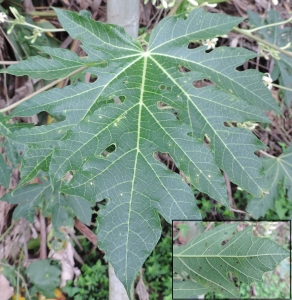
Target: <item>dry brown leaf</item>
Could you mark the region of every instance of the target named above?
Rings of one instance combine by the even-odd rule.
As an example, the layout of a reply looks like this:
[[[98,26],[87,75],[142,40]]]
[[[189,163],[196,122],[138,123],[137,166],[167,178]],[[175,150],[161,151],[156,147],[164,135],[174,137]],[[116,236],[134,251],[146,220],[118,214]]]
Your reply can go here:
[[[14,288],[10,286],[10,284],[6,277],[2,274],[0,274],[0,286],[1,296],[1,300],[9,300],[12,296],[14,292]]]
[[[149,294],[144,283],[143,278],[143,272],[141,268],[140,273],[140,277],[138,283],[136,287],[136,292],[139,298],[139,300],[149,300]]]

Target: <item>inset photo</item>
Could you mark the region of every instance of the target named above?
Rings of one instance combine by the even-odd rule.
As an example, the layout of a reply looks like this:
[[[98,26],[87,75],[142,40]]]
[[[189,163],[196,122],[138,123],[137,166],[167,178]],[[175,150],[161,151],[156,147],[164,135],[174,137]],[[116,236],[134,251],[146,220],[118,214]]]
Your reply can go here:
[[[291,277],[290,273],[291,263],[291,221],[276,221],[272,222],[262,221],[255,222],[247,221],[214,222],[194,221],[173,221],[173,299],[291,299]]]

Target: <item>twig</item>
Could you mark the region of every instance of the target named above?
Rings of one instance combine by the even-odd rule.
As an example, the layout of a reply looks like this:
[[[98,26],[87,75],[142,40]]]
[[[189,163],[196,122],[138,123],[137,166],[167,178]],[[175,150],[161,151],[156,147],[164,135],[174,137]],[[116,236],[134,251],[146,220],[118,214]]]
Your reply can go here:
[[[232,30],[252,39],[271,48],[288,56],[292,58],[292,52],[284,50],[277,46],[268,42],[267,41],[260,38],[250,33],[246,30],[238,28],[239,27],[234,27]]]
[[[91,241],[94,246],[97,247],[97,238],[95,234],[85,225],[79,220],[76,217],[74,225],[76,229],[77,229],[90,241]]]
[[[22,25],[33,28],[41,32],[65,32],[65,29],[61,28],[50,29],[46,29],[32,24],[26,22],[22,23],[15,23],[14,21],[6,20],[5,22],[16,25]]]
[[[223,173],[225,180],[227,190],[227,194],[229,199],[230,206],[231,208],[234,204],[234,200],[232,196],[231,185],[228,175],[224,172]]]
[[[6,104],[7,105],[11,104],[10,103],[10,100],[8,95],[7,84],[7,77],[6,75],[8,74],[4,73],[3,76],[4,74],[3,79],[3,93],[5,94]],[[3,57],[1,52],[0,55],[0,57],[3,61]],[[6,69],[6,67],[3,68]]]
[[[0,61],[0,65],[7,65],[16,64],[20,62],[18,61]]]
[[[8,36],[6,34],[4,30],[0,27],[0,30],[3,35],[6,39],[9,44],[13,50],[19,57],[20,60],[22,60],[22,59],[16,48],[15,48],[13,44],[10,40]]]
[[[167,16],[171,16],[175,15],[177,10],[183,1],[184,0],[178,0],[176,3],[169,12]]]
[[[26,265],[27,264],[29,259],[28,254],[27,241],[28,240],[24,238],[23,241],[23,249],[21,253],[21,257],[23,254],[24,251],[24,265]],[[25,228],[25,232],[27,230],[28,226],[28,224],[23,217],[20,220],[20,226],[23,228]]]
[[[214,223],[215,222],[211,222],[206,228],[204,231],[205,232],[209,230],[210,230],[210,229]]]
[[[280,22],[274,23],[269,24],[258,27],[251,29],[246,30],[246,31],[251,32],[253,32],[264,28],[268,28],[274,26],[285,24],[290,22],[291,20],[292,22],[292,17],[288,19]]]
[[[30,300],[32,300],[31,296],[30,295],[26,285],[26,281],[25,281],[23,276],[17,271],[14,269],[13,270],[19,278],[23,281],[26,292],[27,295]],[[12,267],[8,264],[1,262],[0,261],[0,266],[3,265],[4,265],[11,268]]]
[[[42,210],[39,210],[39,214],[40,230],[40,259],[46,259],[47,257],[47,244],[46,246],[47,241],[46,230],[46,226],[45,219],[41,211]]]
[[[277,157],[273,156],[262,150],[259,150],[259,152],[268,157],[272,158],[276,158]]]
[[[291,91],[292,91],[292,89],[290,88],[288,88],[284,86],[279,85],[272,83],[272,86],[276,87],[280,89]]]
[[[231,210],[232,211],[244,214],[248,214],[246,212],[241,210],[230,208]]]
[[[54,81],[40,89],[26,97],[19,101],[7,107],[0,110],[0,113],[3,113],[8,111],[16,107],[21,103],[26,101],[40,93],[47,90],[65,79],[87,68],[89,66],[84,66],[72,72],[68,75],[67,76],[60,79],[58,79]]]

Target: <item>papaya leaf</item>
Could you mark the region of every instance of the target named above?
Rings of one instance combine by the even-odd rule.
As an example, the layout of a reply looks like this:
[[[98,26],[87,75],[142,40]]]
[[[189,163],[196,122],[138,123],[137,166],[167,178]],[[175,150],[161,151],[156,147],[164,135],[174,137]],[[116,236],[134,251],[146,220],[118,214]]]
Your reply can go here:
[[[289,256],[289,251],[280,246],[268,238],[258,238],[253,235],[253,226],[250,226],[239,232],[235,233],[238,224],[223,224],[198,236],[186,245],[182,246],[175,246],[173,249],[173,268],[178,273],[186,272],[189,276],[199,284],[210,290],[220,294],[228,298],[239,298],[239,292],[230,277],[236,277],[240,282],[244,282],[250,284],[255,281],[262,281],[262,277],[263,273],[274,269],[281,261]]]
[[[243,19],[217,14],[210,14],[201,9],[194,9],[187,17],[177,16],[164,19],[153,31],[146,51],[138,42],[127,35],[121,27],[94,21],[87,14],[55,9],[61,24],[71,37],[82,41],[82,46],[88,57],[82,60],[64,51],[43,49],[52,58],[31,58],[37,66],[22,63],[20,73],[32,76],[51,76],[44,73],[41,64],[53,68],[46,71],[65,76],[74,69],[75,60],[80,69],[98,77],[94,83],[76,83],[61,89],[54,89],[36,96],[20,105],[11,115],[18,116],[28,116],[45,111],[57,119],[58,123],[21,130],[10,135],[14,139],[29,146],[22,165],[20,187],[36,176],[40,170],[49,172],[53,186],[61,185],[60,191],[70,195],[75,195],[91,201],[109,200],[97,217],[99,247],[104,250],[118,277],[130,293],[131,285],[139,269],[158,241],[161,231],[159,213],[169,222],[173,219],[201,218],[200,212],[195,203],[192,190],[182,177],[166,168],[156,157],[157,152],[169,154],[178,169],[185,175],[185,179],[195,188],[229,207],[224,179],[221,170],[225,170],[231,181],[260,198],[267,189],[264,176],[260,172],[261,162],[253,152],[265,147],[251,132],[243,128],[229,127],[225,124],[250,121],[270,122],[262,110],[279,110],[269,91],[262,82],[262,74],[254,70],[240,72],[235,69],[257,54],[241,48],[220,47],[208,52],[205,46],[192,49],[188,47],[189,43],[213,38],[227,33]],[[212,85],[201,88],[195,88],[193,81],[210,80]],[[69,183],[63,179],[67,171],[75,174]],[[203,142],[206,137],[209,142],[208,146]],[[17,66],[13,66],[12,73],[16,72]],[[69,62],[64,62],[64,57],[69,58]]]
[[[250,213],[255,219],[259,219],[261,216],[265,216],[266,212],[270,209],[276,211],[275,206],[279,197],[279,184],[283,184],[283,188],[286,194],[287,189],[287,196],[290,201],[292,201],[292,142],[291,145],[287,148],[285,152],[278,157],[272,158],[263,158],[263,165],[266,178],[269,183],[270,188],[268,193],[262,198],[255,198],[251,199],[247,206],[246,211]]]

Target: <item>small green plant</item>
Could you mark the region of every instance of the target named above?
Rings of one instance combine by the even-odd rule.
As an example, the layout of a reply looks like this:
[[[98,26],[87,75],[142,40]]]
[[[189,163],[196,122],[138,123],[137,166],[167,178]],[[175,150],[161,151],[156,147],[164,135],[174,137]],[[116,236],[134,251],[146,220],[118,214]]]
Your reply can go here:
[[[70,299],[81,300],[88,299],[86,300],[107,299],[109,294],[108,284],[109,286],[108,275],[108,266],[103,264],[99,258],[95,263],[95,264],[91,266],[84,264],[81,268],[81,274],[78,278],[77,282],[75,284],[71,281],[67,281],[67,286],[63,289],[68,295]]]

